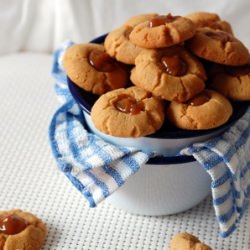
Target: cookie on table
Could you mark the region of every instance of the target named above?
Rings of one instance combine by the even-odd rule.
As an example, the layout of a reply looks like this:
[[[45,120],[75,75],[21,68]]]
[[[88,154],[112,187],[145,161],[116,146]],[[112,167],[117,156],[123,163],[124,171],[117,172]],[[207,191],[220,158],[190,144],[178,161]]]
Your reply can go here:
[[[187,41],[187,46],[195,55],[204,59],[210,61],[221,64],[235,66],[243,65],[249,62],[250,56],[248,50],[243,43],[229,33],[223,31],[211,29],[212,28],[202,28],[198,29],[194,37]]]
[[[204,243],[203,243],[195,236],[191,234],[187,233],[180,233],[178,234],[177,234],[172,238],[170,242],[170,246],[169,250],[212,250],[212,248]]]
[[[152,92],[156,96],[169,101],[174,101],[184,102],[201,92],[205,87],[206,73],[203,66],[200,61],[184,48],[180,46],[176,46],[170,48],[153,50],[153,49],[140,53],[135,61],[135,66],[132,71],[130,78],[134,85],[138,86],[146,90]]]
[[[27,250],[29,249],[36,250],[40,249],[44,242],[47,234],[47,229],[44,223],[38,218],[34,215],[28,212],[23,211],[18,209],[12,210],[0,211],[0,249],[13,250]]]
[[[204,91],[196,96],[185,103],[171,102],[167,110],[167,119],[174,125],[179,128],[187,130],[202,130],[215,128],[220,126],[226,123],[229,119],[233,113],[233,109],[230,101],[221,94],[215,91],[206,89]]]
[[[165,117],[164,106],[163,102],[159,99],[155,97],[149,92],[135,86],[125,89],[123,88],[111,91],[99,97],[93,106],[91,112],[91,118],[96,128],[102,132],[112,136],[121,137],[139,137],[151,134],[158,130],[162,126]]]
[[[213,65],[212,73],[210,73],[209,83],[209,87],[221,93],[228,98],[235,101],[250,101],[250,63],[247,64],[242,66],[234,67],[231,66]]]
[[[154,17],[150,20],[140,23],[134,27],[129,36],[130,41],[135,44],[141,47],[146,48],[160,48],[169,47],[174,45],[179,44],[192,37],[195,33],[195,26],[191,20],[187,18],[180,16],[173,16],[170,14],[166,15],[158,15]]]
[[[221,19],[218,14],[214,13],[198,11],[199,12],[194,12],[184,16],[187,18],[188,18],[195,24],[196,28],[208,27],[216,30],[220,30],[233,34],[233,31],[231,26],[230,23],[224,20],[221,20]]]
[[[129,76],[129,72],[124,66],[124,65],[118,62],[107,54],[103,45],[99,44],[89,43],[84,44],[77,44],[73,45],[67,49],[63,57],[63,65],[66,72],[69,78],[77,85],[85,90],[93,93],[99,95],[111,90],[123,87],[125,87],[128,82]]]

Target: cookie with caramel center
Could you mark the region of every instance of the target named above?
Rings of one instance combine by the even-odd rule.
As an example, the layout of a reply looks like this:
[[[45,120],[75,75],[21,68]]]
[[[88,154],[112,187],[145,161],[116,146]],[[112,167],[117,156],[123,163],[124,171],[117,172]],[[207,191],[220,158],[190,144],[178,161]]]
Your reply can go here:
[[[166,15],[158,15],[149,20],[139,24],[134,27],[129,36],[130,41],[135,44],[141,47],[146,48],[161,48],[173,46],[173,45],[182,43],[184,41],[191,38],[195,33],[195,26],[191,20],[187,18],[180,16],[174,16],[170,13]]]
[[[195,55],[206,60],[224,65],[237,66],[243,65],[247,63],[250,59],[250,55],[248,50],[244,44],[239,40],[227,32],[216,30],[209,28],[200,28],[194,37],[187,41],[186,45]]]
[[[167,110],[167,119],[175,126],[182,129],[189,130],[202,130],[215,128],[220,126],[226,123],[229,119],[233,113],[233,109],[230,101],[221,94],[215,91],[206,89],[196,96],[184,103],[175,102],[171,102]]]
[[[36,250],[40,249],[44,242],[47,234],[47,229],[45,224],[38,218],[34,215],[28,212],[23,211],[18,209],[14,209],[12,210],[0,211],[0,249],[14,250],[15,249],[31,249]]]
[[[164,49],[150,50],[140,53],[135,61],[135,66],[132,71],[130,79],[135,85],[153,93],[154,95],[159,97],[168,101],[174,101],[184,102],[202,91],[205,87],[206,73],[203,66],[199,60],[182,47],[178,46]]]
[[[163,101],[155,97],[149,92],[135,86],[125,89],[123,88],[111,91],[99,97],[91,109],[91,118],[96,128],[102,132],[109,135],[119,137],[142,137],[153,133],[161,128],[165,118]]]
[[[101,44],[88,43],[84,44],[77,44],[73,45],[67,49],[63,57],[63,65],[68,77],[77,85],[87,91],[91,92],[95,94],[100,95],[114,89],[125,87],[128,82],[129,77],[129,73],[125,66],[109,56],[106,52],[104,46]]]

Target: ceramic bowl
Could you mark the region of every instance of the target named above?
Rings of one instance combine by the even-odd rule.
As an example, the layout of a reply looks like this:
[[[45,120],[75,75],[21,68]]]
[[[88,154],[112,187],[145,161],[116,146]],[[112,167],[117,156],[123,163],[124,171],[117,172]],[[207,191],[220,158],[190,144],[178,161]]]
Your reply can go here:
[[[194,131],[190,131],[178,129],[166,123],[154,134],[139,138],[123,138],[111,136],[103,133],[95,128],[90,115],[92,107],[98,97],[80,88],[68,78],[68,83],[69,89],[73,97],[82,109],[89,130],[107,141],[117,145],[136,147],[142,150],[154,152],[160,156],[152,158],[135,174],[128,179],[125,184],[113,193],[106,201],[110,203],[114,206],[136,214],[147,215],[167,215],[177,213],[191,208],[203,200],[210,192],[210,188],[211,178],[198,162],[191,156],[182,156],[178,155],[179,151],[183,148],[193,143],[204,141],[221,133],[227,129],[245,113],[248,106],[244,103],[234,103],[234,113],[227,123],[215,129]],[[105,35],[91,41],[97,43],[103,42]]]
[[[157,157],[152,159],[135,174],[128,179],[125,184],[108,197],[106,201],[115,207],[135,214],[155,216],[175,214],[190,209],[199,203],[210,194],[210,190],[211,178],[207,173],[193,157],[183,156],[177,156],[175,157]]]

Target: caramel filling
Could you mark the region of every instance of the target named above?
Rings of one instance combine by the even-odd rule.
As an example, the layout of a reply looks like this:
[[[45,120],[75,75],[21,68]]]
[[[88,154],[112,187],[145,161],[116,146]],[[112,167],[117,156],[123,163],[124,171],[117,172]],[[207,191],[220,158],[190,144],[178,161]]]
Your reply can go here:
[[[106,53],[101,51],[95,50],[97,51],[91,51],[91,52],[88,59],[90,64],[98,71],[105,72],[110,72],[114,70],[116,66],[116,64],[113,58],[112,58]]]
[[[0,218],[0,233],[2,233],[10,235],[17,234],[24,230],[27,226],[27,222],[24,219],[17,215],[13,214],[9,215],[3,216]]]
[[[193,106],[198,106],[202,105],[207,102],[211,99],[211,96],[207,93],[203,93],[189,100],[187,104]]]
[[[221,31],[208,31],[210,32],[206,32],[206,35],[212,38],[213,39],[214,39],[223,43],[224,45],[227,42],[231,41],[231,38],[229,34],[225,32]]]
[[[186,74],[187,70],[187,63],[183,60],[177,55],[172,55],[174,56],[164,56],[161,58],[161,62],[164,67],[165,71],[170,75],[177,76],[181,76]]]
[[[149,23],[149,27],[152,28],[158,26],[163,25],[167,23],[170,23],[176,20],[179,16],[173,16],[170,14],[166,15],[160,15],[155,17],[151,19]]]
[[[135,115],[139,113],[144,110],[144,103],[141,101],[137,102],[135,98],[129,95],[123,94],[124,95],[119,95],[117,99],[114,103],[115,108],[119,111],[121,112],[130,114]]]

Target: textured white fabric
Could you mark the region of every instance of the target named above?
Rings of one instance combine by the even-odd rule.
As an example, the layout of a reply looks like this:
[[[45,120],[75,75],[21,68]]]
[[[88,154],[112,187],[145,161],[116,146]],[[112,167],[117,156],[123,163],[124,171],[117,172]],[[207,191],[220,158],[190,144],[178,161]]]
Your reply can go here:
[[[0,54],[11,52],[26,50],[44,52],[50,52],[56,48],[67,39],[77,42],[84,42],[88,41],[94,37],[105,33],[117,27],[132,16],[138,14],[155,12],[161,14],[165,14],[170,12],[176,15],[183,15],[195,11],[203,11],[216,12],[224,19],[229,21],[232,25],[235,31],[235,35],[241,40],[250,48],[250,30],[248,27],[250,20],[249,12],[250,6],[250,1],[244,0],[231,1],[229,0],[193,0],[192,2],[184,0],[180,0],[176,1],[172,0],[159,0],[155,1],[133,0],[66,0],[0,0]]]
[[[245,213],[237,230],[229,237],[225,239],[219,237],[219,229],[215,219],[214,211],[209,197],[199,205],[190,210],[180,214],[162,217],[152,217],[133,215],[114,208],[105,202],[98,207],[91,209],[80,194],[57,168],[49,147],[47,134],[49,123],[54,111],[59,105],[54,95],[53,80],[49,75],[52,57],[48,55],[23,53],[0,57],[0,98],[1,102],[0,109],[0,190],[0,209],[20,208],[33,213],[40,217],[47,224],[49,231],[43,250],[97,250],[101,249],[108,250],[155,250],[168,249],[169,240],[174,234],[186,231],[198,236],[215,250],[250,250],[250,208]]]

